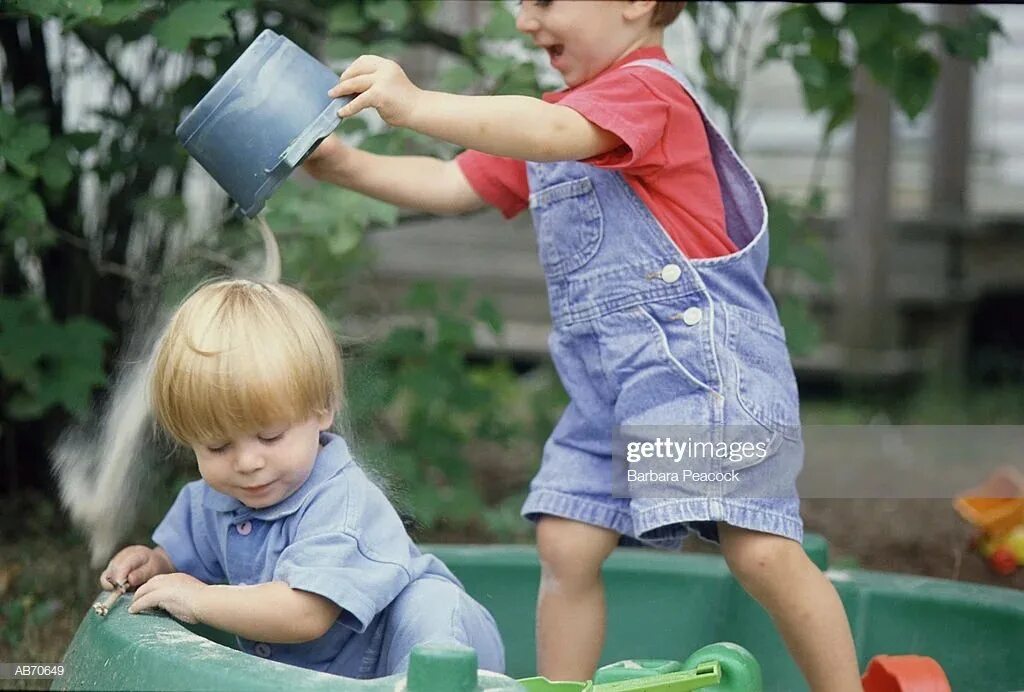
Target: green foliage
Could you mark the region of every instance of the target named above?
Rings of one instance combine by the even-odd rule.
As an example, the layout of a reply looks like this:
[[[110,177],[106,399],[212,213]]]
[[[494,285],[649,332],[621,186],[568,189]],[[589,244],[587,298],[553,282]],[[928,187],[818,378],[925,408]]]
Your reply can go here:
[[[921,113],[930,101],[939,69],[938,56],[932,45],[937,35],[948,52],[975,62],[987,57],[992,37],[1003,34],[999,22],[979,8],[966,26],[957,27],[926,23],[913,8],[898,4],[843,4],[842,16],[834,20],[826,17],[816,4],[792,5],[777,16],[778,39],[766,48],[762,62],[783,59],[792,65],[801,82],[808,113],[825,112],[828,116],[827,134],[848,121],[853,112],[853,69],[862,64],[877,82],[890,91],[897,106],[912,119]]]
[[[860,65],[891,94],[898,108],[913,120],[931,101],[939,69],[937,45],[941,44],[948,53],[977,63],[987,57],[991,40],[1003,33],[998,21],[976,7],[966,25],[958,27],[926,23],[913,8],[896,4],[843,4],[839,18],[829,18],[817,3],[791,4],[770,17],[775,27],[775,40],[767,45],[760,56],[749,56],[749,39],[763,19],[763,7],[757,3],[741,7],[734,3],[687,3],[687,13],[695,25],[701,46],[700,63],[702,83],[710,100],[722,109],[731,141],[738,150],[743,142],[739,124],[743,87],[756,71],[777,60],[789,64],[800,83],[806,112],[825,115],[825,124],[815,167],[815,178],[826,157],[835,131],[849,122],[855,110],[854,73]],[[824,211],[824,192],[812,179],[806,199],[792,200],[766,189],[771,235],[769,284],[779,298],[780,316],[787,331],[791,353],[802,356],[814,350],[820,340],[820,333],[807,300],[791,289],[802,280],[826,285],[832,278],[828,260],[809,222]]]
[[[411,324],[395,327],[383,341],[373,345],[349,370],[357,369],[360,373],[349,387],[349,415],[356,430],[373,428],[383,412],[389,422],[380,435],[368,443],[387,458],[387,471],[396,475],[418,522],[430,527],[443,519],[449,525],[465,524],[481,514],[483,506],[466,452],[466,444],[479,438],[505,444],[522,430],[510,417],[502,396],[515,386],[516,378],[509,365],[500,361],[486,365],[472,365],[468,358],[475,345],[474,329],[482,329],[497,337],[501,330],[501,318],[486,298],[469,305],[467,284],[455,282],[443,288],[432,282],[417,284],[405,298],[405,309],[415,318]]]
[[[14,298],[0,297],[0,375],[6,383],[17,388],[6,402],[6,415],[17,420],[36,419],[51,406],[58,405],[73,413],[85,413],[92,388],[103,385],[105,379],[103,368],[103,346],[110,336],[108,331],[93,321],[80,317],[74,317],[61,324],[52,321],[45,304],[34,298]]]

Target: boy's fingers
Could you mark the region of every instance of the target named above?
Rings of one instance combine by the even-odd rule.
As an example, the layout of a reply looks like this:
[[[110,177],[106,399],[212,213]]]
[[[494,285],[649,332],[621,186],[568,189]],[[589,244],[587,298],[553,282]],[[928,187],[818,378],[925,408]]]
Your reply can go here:
[[[381,60],[378,56],[368,54],[359,57],[340,74],[339,81],[344,81],[345,79],[374,71]]]
[[[141,595],[137,592],[127,610],[133,614],[138,612],[156,607],[158,604],[158,595],[151,591]]]
[[[333,97],[337,97],[348,94],[357,93],[361,93],[369,89],[374,84],[374,79],[372,74],[363,74],[343,80],[336,85],[329,93]]]
[[[351,117],[367,107],[371,106],[372,97],[369,91],[365,91],[338,111],[339,117]]]

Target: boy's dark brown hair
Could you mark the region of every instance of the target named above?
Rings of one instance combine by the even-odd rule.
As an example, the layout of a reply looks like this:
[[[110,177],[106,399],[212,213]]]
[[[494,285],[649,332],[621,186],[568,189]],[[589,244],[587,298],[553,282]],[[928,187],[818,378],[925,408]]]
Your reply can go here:
[[[656,4],[655,8],[651,16],[651,27],[666,27],[674,22],[685,8],[686,2],[673,0],[659,0]]]

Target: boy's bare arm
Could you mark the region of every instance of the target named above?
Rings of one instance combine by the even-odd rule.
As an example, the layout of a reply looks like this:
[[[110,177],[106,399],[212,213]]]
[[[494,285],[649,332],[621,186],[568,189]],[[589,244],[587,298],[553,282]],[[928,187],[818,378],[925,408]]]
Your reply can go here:
[[[178,573],[156,575],[138,588],[129,607],[131,614],[158,607],[185,623],[193,624],[200,622],[251,640],[274,643],[300,643],[314,640],[325,634],[341,613],[340,607],[322,596],[290,587],[286,582],[278,581],[250,586],[208,585],[188,574]]]
[[[394,126],[406,127],[427,135],[490,154],[534,161],[580,160],[607,152],[622,145],[622,140],[616,135],[595,125],[572,109],[525,96],[467,96],[421,90],[411,82],[396,62],[367,54],[359,58],[342,74],[339,83],[329,93],[333,96],[359,94],[338,112],[345,118],[369,107],[375,108],[385,121]]]
[[[338,185],[395,205],[443,215],[464,213],[482,208],[486,203],[472,188],[456,163],[424,156],[383,156],[346,146],[337,137],[330,137],[323,142],[304,164],[304,168],[317,179]]]
[[[341,613],[340,607],[320,595],[291,588],[286,582],[277,581],[251,586],[212,585],[201,591],[197,599],[195,613],[199,621],[250,640],[272,643],[299,643],[313,640],[325,634]]]

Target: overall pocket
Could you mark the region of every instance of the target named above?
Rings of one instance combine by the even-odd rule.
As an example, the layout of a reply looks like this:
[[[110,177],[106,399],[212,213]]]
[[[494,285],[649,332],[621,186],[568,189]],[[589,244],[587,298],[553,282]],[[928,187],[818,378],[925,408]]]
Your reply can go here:
[[[739,403],[753,419],[765,427],[790,439],[799,439],[799,399],[797,386],[782,326],[768,317],[734,305],[724,304],[728,325],[728,348],[732,357]]]
[[[568,274],[584,266],[597,252],[603,236],[603,217],[597,195],[589,178],[585,177],[553,185],[531,194],[529,203],[537,231],[540,259],[549,276]]]

